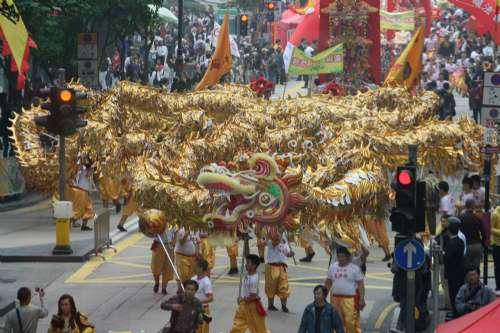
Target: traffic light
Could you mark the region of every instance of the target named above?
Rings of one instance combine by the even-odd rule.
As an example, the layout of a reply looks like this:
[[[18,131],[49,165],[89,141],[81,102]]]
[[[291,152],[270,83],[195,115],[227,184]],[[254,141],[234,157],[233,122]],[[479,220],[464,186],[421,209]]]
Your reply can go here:
[[[273,11],[276,7],[274,2],[269,2],[266,4],[266,8],[271,11]]]
[[[42,91],[42,95],[49,96],[49,101],[42,104],[42,108],[49,111],[49,115],[45,116],[35,117],[35,123],[39,126],[45,127],[49,133],[64,136],[69,136],[76,133],[77,129],[86,126],[88,123],[80,118],[80,114],[86,113],[86,109],[77,105],[77,101],[86,98],[86,94],[71,88],[56,88],[54,87],[49,90]]]
[[[242,36],[246,36],[248,33],[248,15],[246,14],[241,14],[240,17],[240,35]]]
[[[398,167],[393,185],[396,195],[395,199],[396,203],[395,207],[391,210],[390,220],[392,224],[392,230],[401,234],[411,236],[416,232],[417,208],[417,178],[416,180],[417,166],[412,165]]]

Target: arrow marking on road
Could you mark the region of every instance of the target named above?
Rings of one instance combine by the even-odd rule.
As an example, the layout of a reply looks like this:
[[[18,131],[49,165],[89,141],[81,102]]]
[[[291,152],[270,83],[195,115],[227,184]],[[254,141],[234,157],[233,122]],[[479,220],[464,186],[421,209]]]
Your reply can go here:
[[[407,262],[407,267],[413,267],[413,255],[417,253],[416,248],[412,243],[413,242],[409,242],[404,246],[403,251],[405,254],[406,252]]]

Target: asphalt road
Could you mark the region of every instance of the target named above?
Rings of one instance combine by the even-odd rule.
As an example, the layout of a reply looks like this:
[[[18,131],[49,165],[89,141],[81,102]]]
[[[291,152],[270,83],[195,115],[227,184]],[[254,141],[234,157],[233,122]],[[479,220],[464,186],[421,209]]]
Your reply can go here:
[[[160,303],[175,292],[176,286],[172,282],[168,288],[169,295],[165,296],[154,294],[152,290],[153,283],[149,267],[151,240],[140,234],[134,234],[117,244],[117,252],[112,251],[106,252],[106,260],[95,258],[83,265],[67,264],[2,264],[2,269],[9,272],[9,275],[17,280],[13,283],[5,284],[6,288],[0,288],[0,297],[13,299],[16,288],[23,284],[31,287],[44,286],[47,294],[46,300],[50,313],[56,313],[58,296],[67,293],[74,295],[79,310],[89,315],[98,328],[97,332],[156,332],[168,321],[170,314],[160,309]],[[317,245],[317,254],[312,263],[300,263],[294,265],[293,260],[289,260],[289,276],[292,292],[289,302],[290,314],[280,312],[270,313],[267,320],[271,332],[284,332],[297,330],[303,309],[312,299],[312,290],[315,285],[324,281],[329,258]],[[391,298],[392,277],[385,264],[381,261],[382,251],[376,247],[372,247],[366,279],[367,293],[367,305],[362,314],[362,321],[364,332],[387,332],[395,306]],[[216,251],[216,264],[212,273],[215,301],[210,308],[214,319],[211,325],[211,332],[228,332],[233,319],[238,291],[239,276],[227,276],[228,259],[224,248]],[[39,328],[40,332],[45,331],[50,319],[44,319]],[[303,255],[302,249],[295,249],[299,258]],[[261,293],[264,295],[263,275]],[[253,245],[252,250],[257,251]]]

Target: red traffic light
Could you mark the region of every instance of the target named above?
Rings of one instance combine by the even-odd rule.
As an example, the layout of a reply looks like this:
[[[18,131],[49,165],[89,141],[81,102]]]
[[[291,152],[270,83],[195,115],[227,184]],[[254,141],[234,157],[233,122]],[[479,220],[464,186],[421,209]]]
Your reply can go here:
[[[397,180],[398,184],[405,186],[406,186],[410,185],[413,181],[410,171],[406,170],[401,170],[397,175]]]
[[[270,3],[267,3],[267,9],[270,10],[274,10],[275,6],[276,5],[272,2],[268,2]]]

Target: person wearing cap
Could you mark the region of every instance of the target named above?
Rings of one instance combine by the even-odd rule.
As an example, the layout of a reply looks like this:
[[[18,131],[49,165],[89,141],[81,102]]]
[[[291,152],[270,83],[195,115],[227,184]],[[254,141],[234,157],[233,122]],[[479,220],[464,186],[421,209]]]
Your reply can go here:
[[[444,276],[448,283],[450,301],[454,318],[457,314],[455,303],[455,299],[460,288],[463,285],[465,277],[464,258],[464,253],[465,247],[463,241],[458,237],[459,229],[459,223],[450,221],[453,218],[450,218],[448,228],[447,228],[450,238],[444,249]]]
[[[331,302],[336,308],[339,311],[346,333],[361,333],[360,312],[366,304],[365,299],[364,277],[360,268],[351,262],[351,255],[349,251],[346,247],[340,246],[336,248],[337,260],[329,268],[325,282],[325,287],[331,291]]]

